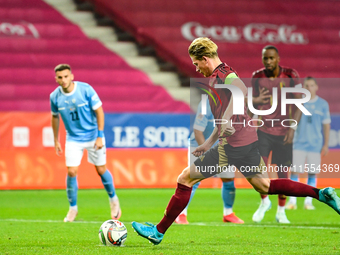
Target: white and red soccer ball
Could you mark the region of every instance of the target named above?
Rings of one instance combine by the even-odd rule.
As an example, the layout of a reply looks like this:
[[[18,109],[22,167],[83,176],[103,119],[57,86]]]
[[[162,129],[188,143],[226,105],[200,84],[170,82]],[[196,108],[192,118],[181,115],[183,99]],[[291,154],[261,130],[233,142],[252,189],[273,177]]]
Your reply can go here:
[[[127,238],[127,229],[123,223],[117,220],[106,220],[101,226],[99,230],[99,238],[102,244],[108,246],[122,246],[126,240]]]

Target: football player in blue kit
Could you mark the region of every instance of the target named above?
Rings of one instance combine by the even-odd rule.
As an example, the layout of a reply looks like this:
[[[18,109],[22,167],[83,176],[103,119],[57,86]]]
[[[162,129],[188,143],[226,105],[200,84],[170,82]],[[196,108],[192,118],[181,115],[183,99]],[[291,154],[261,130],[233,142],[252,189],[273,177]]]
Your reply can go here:
[[[317,95],[318,85],[316,81],[313,77],[307,77],[304,81],[304,87],[310,91],[311,94],[311,98],[307,103],[303,104],[312,115],[310,116],[302,115],[296,131],[293,142],[293,166],[291,169],[291,179],[298,182],[298,174],[307,171],[308,173],[308,185],[316,187],[316,176],[320,171],[322,167],[321,164],[321,156],[325,156],[328,152],[329,137],[331,121],[328,102]],[[312,197],[306,197],[304,201],[304,208],[308,210],[314,210],[315,208],[312,203]],[[289,201],[286,206],[286,209],[297,209],[296,197],[290,197]]]
[[[74,77],[71,71],[71,67],[66,64],[60,64],[54,68],[56,81],[59,85],[50,95],[50,101],[52,116],[52,126],[54,137],[55,150],[58,157],[63,152],[59,140],[59,115],[61,116],[66,130],[65,159],[66,157],[67,174],[66,183],[67,197],[70,205],[69,210],[63,222],[73,222],[78,213],[77,200],[78,183],[77,178],[78,168],[82,159],[84,148],[88,153],[88,162],[94,164],[96,170],[108,194],[111,211],[111,217],[114,219],[119,219],[121,215],[121,211],[118,198],[116,194],[111,173],[106,169],[106,152],[104,132],[104,114],[101,101],[94,89],[87,83],[77,81],[73,81]]]

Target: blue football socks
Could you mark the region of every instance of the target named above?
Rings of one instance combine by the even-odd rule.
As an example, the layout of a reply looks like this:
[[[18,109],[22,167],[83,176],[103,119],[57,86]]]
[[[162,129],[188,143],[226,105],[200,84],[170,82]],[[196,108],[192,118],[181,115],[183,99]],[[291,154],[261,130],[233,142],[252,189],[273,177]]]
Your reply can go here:
[[[113,179],[111,174],[110,171],[106,170],[106,171],[102,176],[101,174],[101,179],[104,186],[110,198],[113,198],[115,195],[115,189],[113,183]]]
[[[66,192],[67,190],[67,196],[71,207],[72,206],[76,206],[77,204],[77,194],[78,188],[77,177],[71,177],[67,175],[66,181],[67,187]]]
[[[232,208],[234,203],[235,197],[235,188],[234,181],[229,181],[231,182],[223,182],[222,191],[222,197],[224,205],[224,208],[228,208],[226,209]]]
[[[316,187],[316,175],[314,174],[308,174],[308,185],[315,187]]]
[[[299,175],[295,173],[291,172],[291,174],[290,179],[297,182],[299,181]]]

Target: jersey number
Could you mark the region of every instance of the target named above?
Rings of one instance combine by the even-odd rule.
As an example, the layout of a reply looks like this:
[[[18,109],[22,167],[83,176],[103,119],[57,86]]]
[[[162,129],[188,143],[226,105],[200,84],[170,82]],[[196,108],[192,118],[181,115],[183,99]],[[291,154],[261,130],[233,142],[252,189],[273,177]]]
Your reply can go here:
[[[72,122],[73,121],[79,120],[78,112],[76,111],[72,112],[70,112],[72,118]]]

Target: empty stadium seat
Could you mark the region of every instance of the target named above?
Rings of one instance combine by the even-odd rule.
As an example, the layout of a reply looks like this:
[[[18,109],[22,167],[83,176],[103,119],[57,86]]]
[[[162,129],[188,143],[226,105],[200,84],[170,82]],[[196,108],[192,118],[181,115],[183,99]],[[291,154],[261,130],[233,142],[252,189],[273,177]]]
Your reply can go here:
[[[62,62],[70,64],[76,80],[88,83],[94,87],[103,102],[103,106],[106,112],[190,112],[188,104],[174,100],[163,87],[153,84],[146,74],[128,65],[121,57],[104,47],[99,41],[87,38],[81,29],[66,19],[58,12],[42,0],[2,0],[0,4],[0,15],[3,19],[0,23],[0,70],[1,81],[0,87],[3,91],[0,96],[0,111],[18,110],[23,111],[50,111],[49,95],[58,85],[55,81],[54,67]]]
[[[192,0],[185,1],[179,0],[168,1],[146,0],[133,0],[129,1],[109,0],[88,0],[95,6],[96,11],[113,19],[119,26],[133,34],[140,43],[153,46],[160,57],[175,64],[181,72],[191,77],[202,77],[196,73],[187,52],[189,44],[195,37],[206,36],[214,40],[219,46],[218,52],[221,59],[238,71],[239,75],[243,78],[250,78],[253,71],[263,67],[261,59],[261,51],[264,46],[270,44],[276,45],[279,50],[282,65],[291,67],[297,70],[301,77],[311,76],[318,77],[340,77],[337,66],[337,62],[340,57],[339,36],[339,30],[340,2],[331,0],[321,1],[300,1],[288,0],[283,2],[266,0],[265,1],[233,0],[228,2],[221,0],[202,1]],[[331,111],[338,110],[337,102],[330,101]],[[326,84],[322,89],[327,92],[328,88]]]

